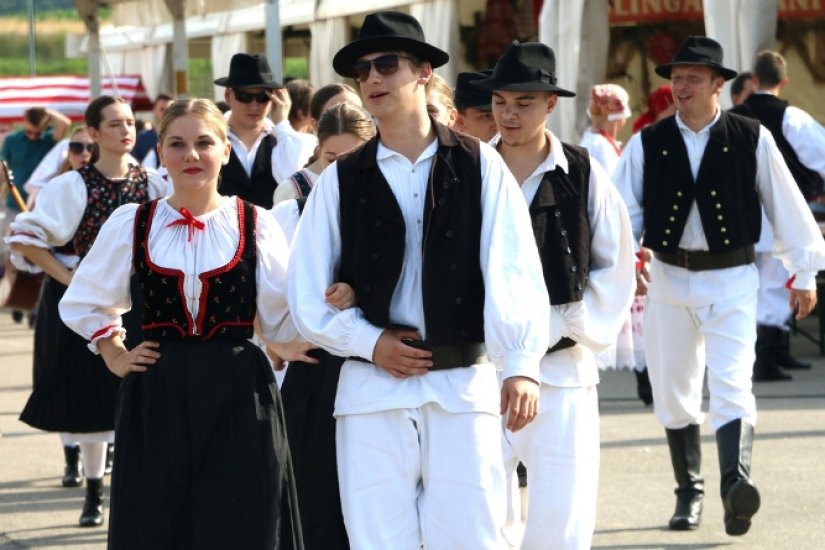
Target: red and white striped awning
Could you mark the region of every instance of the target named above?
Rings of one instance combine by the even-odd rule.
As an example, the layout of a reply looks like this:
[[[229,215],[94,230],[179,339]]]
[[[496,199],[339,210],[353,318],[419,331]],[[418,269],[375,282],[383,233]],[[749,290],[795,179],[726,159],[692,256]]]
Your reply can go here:
[[[25,77],[0,78],[0,123],[21,121],[25,109],[34,106],[43,106],[59,111],[74,121],[82,120],[84,112],[91,99],[89,78],[78,76],[37,76]],[[118,95],[131,105],[134,110],[151,110],[152,104],[143,86],[139,75],[120,75],[110,79],[104,79],[102,85],[104,95]]]

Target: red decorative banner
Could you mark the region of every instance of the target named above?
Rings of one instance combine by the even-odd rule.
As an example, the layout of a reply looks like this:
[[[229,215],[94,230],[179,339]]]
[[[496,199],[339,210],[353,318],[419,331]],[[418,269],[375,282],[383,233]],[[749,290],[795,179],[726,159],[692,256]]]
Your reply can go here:
[[[610,24],[615,25],[641,23],[647,24],[672,21],[703,20],[702,0],[612,0],[610,11]],[[811,18],[825,18],[825,0],[778,0],[778,16],[781,20]]]

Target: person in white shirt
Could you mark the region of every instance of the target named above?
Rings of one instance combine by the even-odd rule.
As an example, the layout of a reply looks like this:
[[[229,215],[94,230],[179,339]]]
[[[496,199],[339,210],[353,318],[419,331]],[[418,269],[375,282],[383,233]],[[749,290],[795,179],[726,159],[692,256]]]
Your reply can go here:
[[[315,140],[310,142],[300,136],[292,127],[287,117],[291,104],[287,90],[276,81],[265,56],[240,53],[232,57],[228,76],[216,79],[214,84],[226,87],[224,98],[230,106],[227,119],[230,130],[229,138],[232,148],[229,161],[222,170],[219,192],[224,195],[234,195],[267,209],[273,207],[273,194],[279,183],[306,165],[315,147]]]
[[[117,406],[115,460],[108,542],[111,548],[302,549],[295,490],[278,389],[265,353],[250,339],[256,319],[264,335],[273,342],[287,342],[298,337],[287,311],[285,291],[288,248],[284,235],[266,211],[236,197],[221,196],[217,190],[220,167],[228,161],[230,148],[225,120],[212,102],[201,98],[175,101],[165,112],[159,131],[160,156],[175,184],[172,195],[140,205],[130,204],[118,208],[101,228],[100,236],[79,266],[59,306],[61,319],[99,352],[111,373],[122,378]],[[146,339],[129,351],[123,344],[126,333],[120,316],[134,306]],[[140,303],[133,303],[129,290],[131,277],[135,279]]]
[[[704,485],[701,473],[702,384],[706,368],[710,402],[710,428],[715,432],[721,476],[720,488],[726,533],[736,536],[746,534],[761,503],[760,494],[750,479],[753,433],[757,415],[751,378],[754,356],[758,275],[754,262],[763,208],[774,233],[774,251],[794,278],[789,299],[799,319],[809,314],[816,303],[815,274],[825,267],[825,242],[769,131],[754,120],[721,110],[717,102],[725,81],[737,74],[723,65],[722,47],[712,39],[691,35],[668,64],[657,66],[656,73],[671,80],[677,113],[632,136],[613,176],[628,206],[635,237],[654,253],[649,269],[638,272],[637,284],[649,284],[644,323],[645,348],[657,419],[665,426],[677,490],[677,505],[668,526],[675,530],[696,529],[700,523]]]
[[[823,213],[823,205],[816,202],[825,190],[825,128],[808,113],[781,100],[778,96],[788,82],[786,61],[778,52],[766,50],[757,55],[752,75],[753,91],[740,106],[734,107],[733,112],[756,119],[770,131],[803,196],[815,212]],[[771,254],[772,234],[768,225],[763,223],[763,233],[756,247],[760,281],[757,308],[756,360],[754,364],[754,381],[778,381],[792,379],[783,369],[810,369],[811,365],[797,360],[790,355],[788,322],[793,312],[789,307],[789,294],[786,283],[790,275],[779,260]]]
[[[634,289],[634,253],[629,218],[620,195],[598,162],[592,162],[586,149],[562,142],[546,128],[546,118],[554,109],[559,98],[572,97],[576,94],[555,85],[555,55],[547,44],[514,42],[505,50],[489,78],[472,81],[473,86],[492,92],[492,112],[500,132],[491,140],[519,184],[530,214],[551,306],[549,347],[541,362],[541,407],[537,419],[520,432],[502,432],[506,472],[512,476],[520,459],[527,468],[529,480],[528,513],[520,548],[527,550],[549,548],[590,549],[595,525],[599,464],[598,368],[595,354],[613,344],[630,307]]]
[[[590,127],[585,131],[578,145],[587,149],[591,157],[600,163],[605,170],[608,176],[612,176],[621,154],[621,143],[617,140],[618,134],[624,126],[631,113],[628,92],[620,86],[615,84],[599,84],[592,87],[587,113],[591,121]]]
[[[352,548],[502,548],[505,492],[500,440],[500,413],[506,414],[507,429],[518,432],[537,414],[539,363],[548,346],[550,309],[526,206],[500,156],[490,147],[432,121],[427,113],[425,88],[434,68],[447,63],[449,54],[426,43],[419,21],[404,13],[380,12],[367,16],[356,40],[337,52],[332,62],[337,74],[357,79],[366,107],[376,120],[380,135],[326,168],[312,191],[293,240],[288,287],[289,309],[302,335],[333,354],[348,358],[342,366],[335,403],[337,456],[343,515]],[[324,301],[324,289],[337,280],[351,286],[357,294],[357,307],[339,311]],[[504,383],[500,387],[495,364],[502,365]]]

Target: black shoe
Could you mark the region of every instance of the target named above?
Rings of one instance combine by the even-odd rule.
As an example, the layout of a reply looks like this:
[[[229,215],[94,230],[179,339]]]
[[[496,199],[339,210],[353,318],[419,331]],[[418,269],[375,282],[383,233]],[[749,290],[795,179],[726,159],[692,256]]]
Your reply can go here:
[[[103,521],[103,511],[102,507],[103,499],[103,479],[86,479],[86,495],[81,515],[79,521],[80,527],[94,527],[102,525]]]
[[[699,426],[692,424],[682,429],[666,429],[668,444],[675,478],[678,486],[675,491],[677,498],[675,510],[669,522],[669,529],[674,530],[694,530],[700,525],[702,510],[702,502],[704,493],[703,480],[700,473],[701,465],[701,450]]]
[[[653,404],[653,396],[647,369],[646,368],[641,371],[634,371],[637,381],[637,394],[644,405],[649,406]]]
[[[800,361],[793,357],[790,352],[790,336],[789,332],[783,330],[780,342],[777,348],[776,359],[777,364],[784,369],[791,370],[807,370],[812,368],[812,364]]]
[[[12,316],[13,321],[18,324],[22,323],[24,315],[22,311],[18,310],[13,310],[11,314]]]
[[[36,324],[37,314],[36,312],[32,312],[28,314],[27,315],[27,323],[29,328],[34,329]]]
[[[749,479],[752,453],[753,427],[739,418],[726,424],[717,430],[716,435],[721,477],[720,491],[724,509],[724,520],[726,533],[734,537],[746,534],[751,526],[751,519],[759,509],[761,502],[759,492]]]
[[[105,467],[104,472],[106,475],[110,475],[112,473],[114,454],[114,444],[108,443],[107,445]]]
[[[62,479],[62,487],[79,487],[82,482],[82,478],[80,460],[80,446],[64,446],[65,466],[64,475]]]
[[[756,358],[754,364],[752,380],[756,382],[769,381],[783,381],[792,380],[791,376],[782,371],[777,362],[778,351],[781,344],[782,328],[765,325],[757,325],[757,338],[755,346]]]

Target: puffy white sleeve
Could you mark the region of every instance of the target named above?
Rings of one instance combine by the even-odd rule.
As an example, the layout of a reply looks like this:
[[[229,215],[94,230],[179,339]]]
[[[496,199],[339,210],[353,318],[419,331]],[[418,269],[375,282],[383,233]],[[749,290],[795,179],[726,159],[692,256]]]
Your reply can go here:
[[[149,191],[149,200],[170,196],[174,190],[171,180],[163,176],[156,170],[152,168],[148,168],[146,169]]]
[[[626,205],[634,237],[637,243],[641,240],[644,228],[644,217],[642,204],[643,190],[644,151],[640,132],[632,136],[620,157],[618,165],[611,176],[620,194]]]
[[[23,187],[30,195],[36,193],[54,178],[67,158],[69,139],[64,139],[55,145],[40,162]]]
[[[132,269],[134,227],[137,204],[127,204],[118,208],[103,225],[88,254],[80,263],[64,296],[59,305],[60,318],[71,329],[90,342],[89,349],[97,354],[97,341],[117,333],[126,336],[122,326],[121,315],[131,309],[130,280]]]
[[[289,253],[289,246],[282,230],[270,213],[256,206],[257,215],[256,232],[257,258],[256,274],[257,284],[257,302],[258,318],[264,337],[275,342],[288,342],[299,338],[299,334],[290,316],[287,301],[287,269]]]
[[[487,348],[493,361],[503,366],[503,377],[524,376],[540,381],[539,364],[548,349],[551,316],[548,295],[527,205],[514,178],[497,152],[489,145],[481,144],[481,161],[482,183],[481,200],[482,216],[480,260],[485,286],[484,323]]]
[[[64,245],[74,236],[81,221],[86,207],[87,197],[86,187],[80,175],[72,170],[55,178],[38,193],[37,207],[29,212],[18,214],[11,226],[11,236],[6,238],[6,242],[32,245],[41,248],[47,248]]]
[[[273,176],[276,182],[283,181],[297,171],[304,167],[311,156],[317,143],[312,140],[309,134],[302,136],[292,128],[288,120],[285,120],[273,127],[273,133],[277,139],[277,143],[272,152],[272,168]]]
[[[269,212],[280,226],[288,242],[291,243],[296,229],[300,220],[300,216],[297,199],[293,199],[277,203]]]

